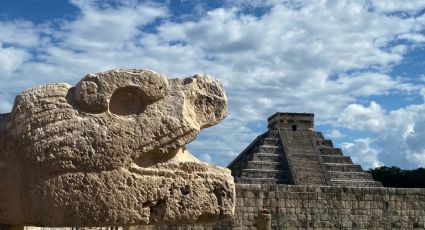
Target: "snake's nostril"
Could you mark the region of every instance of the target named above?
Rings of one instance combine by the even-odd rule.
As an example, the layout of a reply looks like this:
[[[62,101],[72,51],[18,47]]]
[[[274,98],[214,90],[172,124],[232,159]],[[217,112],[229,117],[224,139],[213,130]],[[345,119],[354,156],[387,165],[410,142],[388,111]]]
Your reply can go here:
[[[133,114],[137,114],[141,113],[145,110],[149,103],[149,101],[147,97],[142,90],[137,87],[131,86],[126,86],[128,87],[123,87],[116,90],[113,94],[110,100],[109,105],[109,110],[113,113],[119,115],[124,115],[124,116]]]

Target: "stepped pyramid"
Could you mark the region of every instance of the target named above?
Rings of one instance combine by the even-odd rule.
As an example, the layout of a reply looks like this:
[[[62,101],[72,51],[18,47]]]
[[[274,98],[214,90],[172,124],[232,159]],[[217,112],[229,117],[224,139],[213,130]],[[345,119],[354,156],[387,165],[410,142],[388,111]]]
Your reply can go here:
[[[364,172],[360,166],[354,164],[349,156],[344,156],[340,148],[334,148],[332,141],[324,138],[321,132],[314,131],[314,114],[308,113],[277,113],[268,118],[268,131],[259,136],[227,166],[232,172],[236,183],[255,184],[283,184],[306,185],[339,186],[362,187],[382,187],[381,183],[374,180],[370,173]]]

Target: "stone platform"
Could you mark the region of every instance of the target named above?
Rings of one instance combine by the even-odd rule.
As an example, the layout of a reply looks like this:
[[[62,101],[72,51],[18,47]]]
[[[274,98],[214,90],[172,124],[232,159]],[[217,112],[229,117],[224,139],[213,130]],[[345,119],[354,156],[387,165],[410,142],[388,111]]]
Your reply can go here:
[[[167,226],[156,226],[155,229],[197,230],[219,230],[223,229],[244,230],[254,230],[253,224],[259,210],[264,208],[270,210],[272,217],[272,229],[277,230],[287,229],[332,230],[337,229],[378,230],[401,229],[425,229],[425,189],[413,189],[374,187],[369,188],[351,187],[337,187],[310,185],[258,184],[236,184],[236,192],[237,200],[235,214],[232,219],[215,224],[207,225]]]

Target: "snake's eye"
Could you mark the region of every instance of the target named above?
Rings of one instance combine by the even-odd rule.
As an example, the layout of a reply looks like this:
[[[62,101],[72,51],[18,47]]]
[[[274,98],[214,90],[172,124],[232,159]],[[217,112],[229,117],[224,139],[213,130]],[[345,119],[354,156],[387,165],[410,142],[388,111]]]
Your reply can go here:
[[[102,113],[108,111],[115,114],[124,116],[143,113],[147,106],[165,97],[169,92],[168,81],[166,77],[151,71],[125,70],[114,70],[96,74],[89,74],[82,79],[70,93],[69,102],[78,109],[84,112],[93,113]]]

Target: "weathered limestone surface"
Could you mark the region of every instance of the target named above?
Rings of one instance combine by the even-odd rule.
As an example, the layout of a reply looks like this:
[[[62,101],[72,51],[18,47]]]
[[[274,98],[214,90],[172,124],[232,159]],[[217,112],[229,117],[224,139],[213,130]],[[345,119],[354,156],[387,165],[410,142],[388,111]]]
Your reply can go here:
[[[26,90],[17,96],[11,113],[0,115],[0,223],[42,226],[86,226],[131,225],[165,223],[196,223],[213,221],[230,216],[234,212],[235,189],[230,170],[203,163],[192,156],[184,146],[195,138],[201,129],[214,125],[225,117],[227,106],[227,100],[220,82],[207,75],[198,75],[182,79],[167,79],[164,75],[141,69],[113,70],[101,73],[87,75],[74,87],[67,84],[49,84]]]
[[[369,188],[351,187],[337,187],[310,185],[259,184],[236,184],[237,201],[235,214],[233,218],[219,223],[207,225],[173,226],[157,226],[153,229],[160,230],[226,230],[230,229],[237,230],[257,230],[254,226],[259,211],[263,209],[270,209],[271,215],[272,229],[276,230],[289,229],[303,230],[307,229],[316,230],[334,230],[338,229],[351,230],[363,230],[414,229],[421,230],[425,229],[425,189],[413,188],[396,188],[374,187]],[[145,230],[142,226],[139,230]]]

